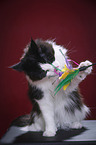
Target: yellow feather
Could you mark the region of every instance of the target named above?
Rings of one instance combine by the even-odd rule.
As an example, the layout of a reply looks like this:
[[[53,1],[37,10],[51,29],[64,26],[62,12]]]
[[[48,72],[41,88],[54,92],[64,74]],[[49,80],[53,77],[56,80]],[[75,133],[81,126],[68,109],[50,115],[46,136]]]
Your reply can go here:
[[[63,86],[63,90],[65,91],[70,84],[69,82],[68,84],[67,84]]]

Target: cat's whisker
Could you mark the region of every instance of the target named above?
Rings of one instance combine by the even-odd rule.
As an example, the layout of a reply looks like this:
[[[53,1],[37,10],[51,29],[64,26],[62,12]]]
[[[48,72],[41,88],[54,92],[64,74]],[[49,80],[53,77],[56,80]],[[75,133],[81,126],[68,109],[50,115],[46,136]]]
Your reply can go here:
[[[76,53],[78,51],[73,48],[70,49],[69,48],[67,54],[69,55],[73,53]]]
[[[67,48],[68,48],[68,47],[71,43],[71,41],[69,41],[67,45],[64,46]]]

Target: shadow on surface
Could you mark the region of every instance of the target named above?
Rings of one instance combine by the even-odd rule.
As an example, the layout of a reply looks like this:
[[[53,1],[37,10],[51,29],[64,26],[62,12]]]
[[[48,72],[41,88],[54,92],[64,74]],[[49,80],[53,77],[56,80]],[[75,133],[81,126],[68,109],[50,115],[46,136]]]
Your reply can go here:
[[[67,130],[58,130],[56,136],[54,137],[44,137],[42,136],[43,132],[29,132],[22,135],[16,138],[17,139],[13,142],[16,143],[24,143],[39,142],[58,142],[56,141],[60,142],[70,138],[74,136],[79,135],[86,131],[87,129],[83,127],[82,129],[74,129],[66,131]]]

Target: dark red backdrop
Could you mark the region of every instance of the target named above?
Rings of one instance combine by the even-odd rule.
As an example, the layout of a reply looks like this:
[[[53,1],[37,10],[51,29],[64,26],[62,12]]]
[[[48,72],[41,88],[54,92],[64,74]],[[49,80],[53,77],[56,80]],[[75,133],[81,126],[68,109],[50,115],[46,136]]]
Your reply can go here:
[[[22,73],[19,73],[7,68],[11,65],[19,61],[19,59],[23,51],[23,49],[30,40],[31,36],[35,39],[36,38],[41,38],[45,39],[52,38],[50,39],[56,38],[57,43],[61,44],[68,48],[70,57],[78,62],[84,61],[84,60],[88,59],[93,62],[96,62],[96,1],[90,0],[31,0],[1,0],[0,3],[0,77],[1,75],[0,84],[0,137],[4,134],[9,125],[13,119],[23,114],[29,113],[32,107],[27,95],[27,82]],[[81,91],[84,96],[85,103],[90,107],[92,112],[88,119],[96,119],[96,113],[95,115],[96,109],[96,86],[95,88],[96,82],[96,66],[94,66],[94,70],[92,75],[88,76],[86,80],[81,84]]]

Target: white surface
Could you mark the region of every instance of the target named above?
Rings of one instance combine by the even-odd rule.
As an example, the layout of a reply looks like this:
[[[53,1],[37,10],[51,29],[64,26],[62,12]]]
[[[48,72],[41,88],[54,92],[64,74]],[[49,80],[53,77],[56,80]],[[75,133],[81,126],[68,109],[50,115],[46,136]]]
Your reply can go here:
[[[82,121],[83,126],[87,129],[88,130],[86,130],[81,134],[73,137],[67,140],[63,140],[66,141],[96,141],[96,120],[85,120],[87,121]]]

